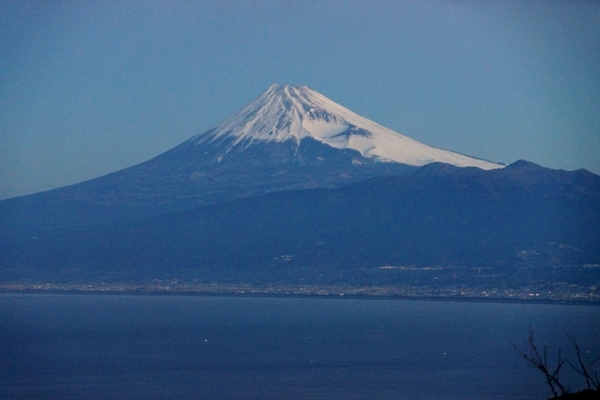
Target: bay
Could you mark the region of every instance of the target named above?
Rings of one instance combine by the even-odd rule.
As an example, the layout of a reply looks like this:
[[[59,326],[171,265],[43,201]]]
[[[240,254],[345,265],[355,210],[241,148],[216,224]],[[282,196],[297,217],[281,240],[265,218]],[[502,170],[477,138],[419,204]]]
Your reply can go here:
[[[546,344],[552,359],[559,346],[571,357],[567,333],[574,334],[583,350],[600,355],[600,306],[400,300],[263,297],[100,295],[1,294],[0,299],[0,398],[55,399],[452,399],[546,399],[551,395],[541,374],[523,361],[511,344],[522,345],[532,327],[539,345]],[[581,378],[565,370],[564,379],[575,389],[584,388]]]

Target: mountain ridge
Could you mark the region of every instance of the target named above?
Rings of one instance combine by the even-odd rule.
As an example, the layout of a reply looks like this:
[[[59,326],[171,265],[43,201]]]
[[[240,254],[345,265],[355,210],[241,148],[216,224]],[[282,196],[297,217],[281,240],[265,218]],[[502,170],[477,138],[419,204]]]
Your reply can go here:
[[[543,191],[536,180],[522,177],[532,173],[530,164],[516,163],[512,167],[491,171],[430,164],[408,174],[368,179],[341,188],[281,191],[109,226],[98,226],[73,233],[0,245],[0,270],[6,280],[25,275],[39,279],[77,280],[89,278],[122,280],[159,279],[199,279],[204,282],[251,282],[383,284],[412,279],[410,274],[394,272],[401,267],[450,271],[442,278],[449,284],[473,282],[476,269],[484,267],[500,279],[527,281],[527,273],[546,279],[580,283],[583,275],[590,282],[599,279],[583,264],[600,265],[600,176],[535,167],[533,174],[544,174]],[[569,267],[579,272],[572,276],[565,273]],[[462,280],[453,280],[452,274],[459,274]]]

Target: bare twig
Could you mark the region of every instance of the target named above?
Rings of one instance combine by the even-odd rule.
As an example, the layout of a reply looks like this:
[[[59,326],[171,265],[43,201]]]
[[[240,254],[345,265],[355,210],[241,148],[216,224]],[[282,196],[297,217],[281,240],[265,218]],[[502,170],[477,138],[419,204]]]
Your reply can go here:
[[[558,390],[560,390],[561,395],[569,392],[560,381],[559,374],[561,369],[565,361],[562,357],[561,350],[559,347],[558,353],[557,364],[555,368],[549,367],[548,363],[546,346],[544,346],[541,353],[534,341],[534,335],[530,326],[529,331],[529,336],[525,343],[529,350],[528,354],[524,352],[517,346],[513,342],[513,347],[519,352],[524,359],[533,365],[544,374],[548,386],[556,398],[559,395]]]
[[[578,366],[574,365],[574,364],[567,360],[568,364],[577,372],[585,378],[586,384],[588,389],[600,390],[600,382],[599,378],[598,373],[593,370],[594,365],[600,360],[600,355],[591,361],[590,360],[587,355],[583,355],[576,340],[574,336],[570,335],[566,335],[575,349],[577,357]]]

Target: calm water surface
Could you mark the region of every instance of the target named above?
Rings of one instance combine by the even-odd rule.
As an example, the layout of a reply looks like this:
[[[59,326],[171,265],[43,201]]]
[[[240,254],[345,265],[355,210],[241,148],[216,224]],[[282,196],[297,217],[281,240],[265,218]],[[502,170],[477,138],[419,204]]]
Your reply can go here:
[[[584,349],[600,354],[600,307],[532,304],[340,299],[106,295],[46,295],[4,294],[0,297],[0,398],[50,399],[546,399],[550,395],[540,374],[521,360],[510,343],[522,343],[532,327],[540,344],[547,344],[552,352],[559,346],[568,347],[566,333],[574,333]],[[583,385],[577,378],[567,376],[574,389]]]

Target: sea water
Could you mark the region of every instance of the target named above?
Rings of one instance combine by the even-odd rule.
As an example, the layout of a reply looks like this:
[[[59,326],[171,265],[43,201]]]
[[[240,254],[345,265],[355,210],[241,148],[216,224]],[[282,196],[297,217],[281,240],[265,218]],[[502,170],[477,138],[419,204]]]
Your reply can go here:
[[[2,294],[0,298],[0,399],[242,399],[545,399],[551,396],[541,373],[526,363],[513,347],[513,343],[524,349],[530,326],[540,347],[547,344],[550,361],[559,347],[569,356],[568,333],[573,334],[586,352],[600,355],[600,307],[563,305],[434,301],[264,297]],[[584,381],[566,369],[564,379],[575,389],[583,389]]]

